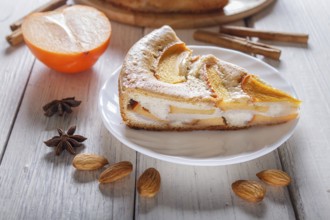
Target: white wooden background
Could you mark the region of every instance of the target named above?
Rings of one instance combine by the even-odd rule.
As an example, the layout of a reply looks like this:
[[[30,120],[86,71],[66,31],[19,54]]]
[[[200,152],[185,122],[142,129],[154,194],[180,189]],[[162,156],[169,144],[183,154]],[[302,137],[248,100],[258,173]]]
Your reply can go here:
[[[0,179],[0,219],[173,219],[330,219],[330,85],[330,40],[330,16],[328,12],[330,5],[329,0],[293,0],[289,1],[279,0],[267,10],[243,21],[236,22],[235,25],[244,25],[264,29],[310,33],[310,40],[308,46],[285,43],[271,43],[282,49],[281,61],[274,61],[260,57],[264,61],[275,67],[292,83],[303,102],[301,118],[294,135],[276,151],[252,161],[235,165],[215,167],[198,167],[179,165],[161,161],[143,155],[128,148],[115,139],[105,128],[97,109],[98,93],[102,85],[112,72],[121,64],[128,49],[139,39],[152,30],[123,25],[112,21],[113,34],[110,47],[91,70],[72,76],[61,74],[49,69],[37,60],[33,56],[23,44],[15,48],[10,48],[5,40],[5,35],[9,34],[9,24],[45,2],[41,0],[0,1]],[[66,128],[73,124],[77,126],[77,133],[87,136],[86,147],[80,151],[105,155],[112,163],[129,159],[134,165],[133,173],[127,178],[113,184],[99,185],[97,179],[100,172],[78,172],[71,165],[72,155],[65,153],[58,157],[54,156],[53,150],[44,146],[43,141],[55,135],[57,127]],[[267,195],[263,203],[253,204],[242,201],[231,193],[231,183],[238,179],[256,179],[255,173],[266,168],[278,168],[286,171],[294,178],[289,188],[267,188]],[[144,199],[136,195],[135,184],[136,178],[147,168],[152,166],[160,171],[162,178],[161,192],[154,199]],[[83,102],[70,116],[45,118],[41,107],[51,99],[74,96]],[[189,44],[202,44],[192,39],[193,30],[177,30],[179,37]],[[214,27],[210,30],[218,31],[218,27]]]

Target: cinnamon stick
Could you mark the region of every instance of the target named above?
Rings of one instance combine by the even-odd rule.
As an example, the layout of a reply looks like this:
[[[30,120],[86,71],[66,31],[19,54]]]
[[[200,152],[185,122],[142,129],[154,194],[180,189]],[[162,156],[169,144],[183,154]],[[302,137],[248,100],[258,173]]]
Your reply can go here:
[[[16,30],[11,33],[10,35],[6,36],[6,39],[8,43],[12,46],[15,46],[23,42],[23,36],[21,28],[20,28]]]
[[[233,26],[222,26],[219,32],[242,37],[257,37],[260,39],[285,42],[302,43],[306,44],[308,42],[308,38],[309,38],[308,34],[297,33],[279,32],[272,31],[258,30],[252,28]]]
[[[210,31],[208,31],[199,30],[194,33],[194,39],[197,40],[205,42],[214,44],[220,46],[248,53],[259,54],[272,59],[279,60],[281,52],[282,51],[277,48],[275,48],[269,45],[250,41],[243,38],[236,37],[229,35],[226,34],[209,32]]]
[[[31,14],[36,12],[40,12],[51,11],[56,9],[60,7],[61,6],[66,4],[67,0],[51,0],[51,1],[45,4],[34,10],[27,15],[11,24],[10,27],[12,31],[14,31],[18,29],[22,24],[25,17]]]
[[[15,46],[23,42],[24,41],[23,34],[20,26],[19,28],[12,32],[10,35],[6,36],[6,39],[8,43],[12,46]],[[54,10],[61,10],[69,6],[70,5],[63,5],[59,7]]]

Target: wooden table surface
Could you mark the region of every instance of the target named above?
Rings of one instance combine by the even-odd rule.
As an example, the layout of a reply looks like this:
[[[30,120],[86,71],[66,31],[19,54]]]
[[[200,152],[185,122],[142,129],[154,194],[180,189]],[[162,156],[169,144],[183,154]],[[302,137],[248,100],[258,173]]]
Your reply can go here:
[[[328,0],[304,0],[278,1],[266,10],[254,16],[233,24],[271,30],[309,33],[310,38],[308,46],[296,44],[269,42],[282,50],[281,62],[257,57],[274,67],[292,83],[303,102],[300,121],[293,136],[275,151],[252,161],[234,165],[213,167],[203,167],[178,165],[151,158],[134,151],[122,144],[111,135],[103,124],[98,108],[98,95],[100,88],[116,68],[120,66],[127,51],[134,43],[151,30],[129,26],[112,22],[113,31],[111,44],[106,52],[92,69],[80,74],[68,75],[58,73],[46,67],[33,56],[24,44],[14,48],[9,47],[4,37],[9,34],[9,24],[45,2],[41,0],[0,1],[0,124],[0,219],[158,219],[282,219],[330,219],[330,72],[330,18],[328,10],[330,4]],[[77,125],[77,132],[89,138],[81,151],[105,155],[111,163],[127,160],[134,164],[134,171],[129,177],[113,184],[99,185],[97,178],[101,171],[87,172],[76,171],[71,164],[73,156],[65,152],[57,158],[52,150],[44,145],[43,141],[55,135],[58,127],[66,129],[71,125]],[[250,204],[236,197],[231,190],[231,182],[240,179],[257,179],[254,173],[269,168],[284,169],[294,180],[288,188],[267,187],[267,195],[263,202],[256,204]],[[162,175],[162,184],[160,192],[155,198],[149,199],[140,198],[136,193],[135,184],[137,178],[147,167],[156,167]],[[73,113],[64,117],[44,117],[42,106],[51,100],[75,95],[83,103]],[[177,30],[178,36],[188,44],[203,44],[192,39],[193,30]],[[206,29],[218,30],[218,26]]]

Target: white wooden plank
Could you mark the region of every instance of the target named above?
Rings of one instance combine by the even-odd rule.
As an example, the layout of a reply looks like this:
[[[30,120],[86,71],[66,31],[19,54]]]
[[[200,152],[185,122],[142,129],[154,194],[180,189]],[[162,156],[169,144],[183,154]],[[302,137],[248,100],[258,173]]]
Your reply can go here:
[[[162,178],[162,183],[160,192],[155,198],[147,199],[136,196],[136,213],[135,215],[137,219],[208,219],[251,219],[255,218],[272,219],[294,219],[294,213],[288,192],[286,188],[277,188],[267,187],[267,195],[263,202],[259,204],[251,204],[241,200],[234,195],[231,190],[231,183],[239,179],[248,179],[257,180],[256,173],[264,169],[275,168],[281,169],[281,165],[276,151],[265,156],[255,160],[241,164],[227,166],[211,167],[202,167],[178,165],[165,162],[148,157],[138,153],[137,178],[147,167],[154,167],[159,170]],[[195,44],[204,45],[206,44],[192,40],[193,30],[177,30],[177,34],[182,40],[188,44]],[[208,30],[218,31],[217,27]],[[147,28],[146,33],[151,31]]]
[[[139,176],[147,167],[154,167],[158,169],[162,178],[162,183],[160,192],[155,198],[149,199],[141,198],[137,196],[136,218],[139,219],[238,219],[251,219],[255,218],[272,219],[293,219],[294,215],[287,190],[280,188],[267,187],[267,195],[263,202],[258,204],[251,204],[241,200],[234,195],[231,190],[231,183],[239,179],[248,179],[257,180],[255,173],[261,170],[280,166],[274,160],[274,154],[270,154],[257,160],[242,164],[218,167],[198,167],[178,165],[152,159],[142,155],[138,156],[139,167],[137,167]]]
[[[136,152],[121,145],[117,140],[113,138],[103,125],[98,108],[98,96],[100,88],[112,73],[122,62],[124,56],[133,43],[142,36],[142,29],[112,23],[112,40],[111,45],[106,52],[91,70],[75,75],[67,75],[58,73],[49,69],[37,60],[33,69],[20,110],[9,141],[0,169],[0,205],[1,219],[133,219],[135,171],[127,178],[113,184],[99,185],[97,179],[101,171],[89,172],[76,171],[71,164],[73,156],[65,152],[59,157],[54,156],[54,151],[44,145],[43,141],[55,135],[58,127],[67,128],[71,125],[77,125],[77,133],[89,137],[85,143],[86,147],[79,151],[101,154],[108,158],[111,163],[127,160],[135,164]],[[82,100],[82,105],[74,109],[73,113],[62,118],[55,116],[48,118],[43,115],[42,106],[50,100],[67,97],[75,95],[78,100]]]
[[[0,83],[0,124],[1,122],[0,131],[0,162],[5,149],[6,142],[16,115],[16,112],[22,96],[34,61],[34,57],[30,53],[27,48],[23,46],[12,47],[6,42],[5,36],[10,34],[10,30],[9,25],[14,21],[18,19],[42,3],[35,0],[27,1],[19,0],[17,1],[2,1],[0,4],[0,67],[1,78]]]
[[[289,189],[293,198],[293,201],[298,214],[299,219],[329,219],[330,213],[329,205],[330,203],[330,162],[329,158],[330,152],[330,140],[329,136],[330,130],[330,107],[329,103],[330,97],[330,77],[329,73],[330,65],[329,59],[330,43],[329,39],[330,32],[328,7],[329,9],[329,1],[323,0],[316,2],[311,0],[301,1],[296,0],[292,1],[278,1],[271,10],[266,11],[255,18],[254,25],[257,29],[266,29],[282,31],[309,33],[310,37],[308,46],[284,43],[273,43],[282,49],[281,61],[278,63],[271,62],[271,64],[276,66],[283,75],[289,79],[297,91],[298,95],[303,101],[301,113],[301,118],[297,129],[294,135],[280,151],[284,168],[293,178],[293,183]]]

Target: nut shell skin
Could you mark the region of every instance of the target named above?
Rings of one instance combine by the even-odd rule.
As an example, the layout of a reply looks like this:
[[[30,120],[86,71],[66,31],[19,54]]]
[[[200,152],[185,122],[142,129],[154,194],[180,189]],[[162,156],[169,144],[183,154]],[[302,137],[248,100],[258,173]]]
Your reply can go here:
[[[121,179],[127,176],[132,172],[133,168],[133,166],[131,162],[127,161],[122,161],[111,165],[105,170],[100,174],[99,178],[99,182],[104,184],[105,183],[111,183]]]
[[[79,154],[74,157],[72,164],[77,170],[81,170],[88,171],[95,170],[99,169],[103,167],[110,162],[104,157],[99,155],[93,154]]]
[[[235,194],[239,197],[246,201],[251,202],[259,202],[263,200],[266,193],[266,190],[264,186],[259,183],[255,181],[245,180],[238,180],[232,184],[232,189]]]
[[[159,172],[154,168],[147,168],[139,178],[137,184],[137,189],[140,196],[145,197],[153,197],[159,192],[161,183],[161,177]]]
[[[285,172],[281,170],[273,169],[268,169],[270,170],[265,170],[258,173],[256,175],[259,179],[268,184],[272,186],[286,186],[290,184],[291,182],[291,177]]]

